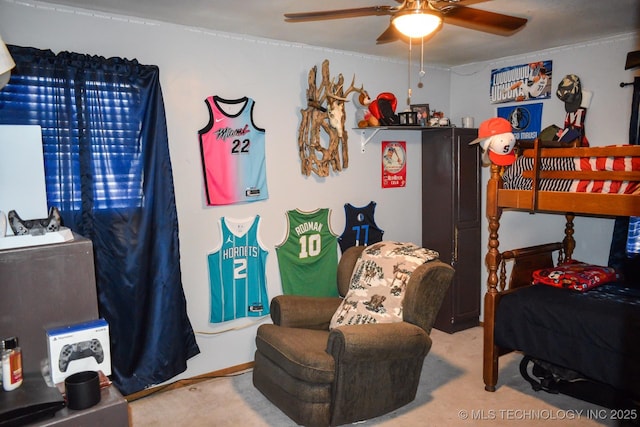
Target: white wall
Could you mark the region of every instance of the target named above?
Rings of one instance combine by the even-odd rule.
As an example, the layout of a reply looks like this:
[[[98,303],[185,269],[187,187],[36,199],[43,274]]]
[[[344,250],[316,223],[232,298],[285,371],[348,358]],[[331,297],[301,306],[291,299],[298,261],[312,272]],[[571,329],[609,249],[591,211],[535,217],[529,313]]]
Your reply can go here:
[[[421,234],[420,149],[418,136],[408,131],[381,132],[360,152],[360,131],[349,131],[349,169],[324,179],[301,176],[297,148],[297,131],[309,68],[329,58],[332,75],[342,73],[349,82],[355,73],[357,84],[363,84],[372,96],[387,90],[396,94],[402,109],[407,91],[407,63],[289,43],[215,32],[43,4],[0,0],[0,33],[5,42],[23,46],[138,59],[141,63],[159,65],[167,117],[180,231],[182,276],[189,314],[202,353],[189,361],[187,371],[175,379],[189,377],[252,361],[256,326],[241,320],[230,325],[239,329],[220,333],[221,326],[208,324],[209,300],[206,254],[219,243],[217,220],[222,216],[241,218],[259,214],[262,218],[261,236],[270,252],[267,268],[270,295],[282,293],[274,246],[283,240],[286,226],[284,211],[295,208],[309,210],[324,206],[332,209],[332,228],[339,235],[344,225],[343,203],[363,205],[375,199],[377,223],[385,230],[385,238],[419,242]],[[619,81],[631,81],[632,73],[623,71],[626,52],[637,48],[629,36],[582,46],[535,53],[447,70],[428,66],[424,89],[413,88],[413,103],[428,103],[450,115],[454,124],[459,124],[462,116],[475,116],[476,124],[495,115],[495,106],[488,103],[490,69],[547,58],[554,61],[554,84],[566,73],[577,73],[595,96],[587,120],[587,133],[594,146],[626,141],[631,90],[618,88]],[[229,99],[248,95],[256,100],[255,122],[267,130],[267,175],[270,197],[267,201],[224,207],[206,207],[204,196],[197,133],[209,120],[204,98],[216,94]],[[516,213],[505,215],[501,229],[501,248],[512,248],[561,238],[564,218]],[[380,140],[407,140],[408,182],[406,189],[380,189]],[[611,228],[610,220],[578,219],[576,225],[578,241],[577,258],[602,262],[608,249],[590,247],[592,242],[607,241]],[[561,101],[553,99],[544,102],[543,124],[561,123],[563,118]],[[353,119],[353,107],[347,105],[348,118]],[[485,232],[482,243],[484,252],[487,237]],[[483,269],[482,282],[487,280]]]
[[[451,115],[454,123],[459,123],[463,116],[474,116],[476,126],[486,119],[496,116],[498,107],[514,104],[490,104],[489,99],[490,74],[493,69],[545,60],[553,60],[552,87],[554,91],[550,99],[538,101],[543,103],[542,128],[554,124],[563,127],[565,111],[563,102],[555,96],[555,89],[562,78],[569,73],[579,75],[584,90],[593,92],[593,97],[586,116],[585,129],[591,146],[598,146],[628,143],[629,127],[632,93],[632,85],[621,89],[620,82],[632,82],[637,70],[624,71],[627,52],[638,50],[638,34],[628,34],[583,44],[537,52],[531,52],[518,56],[497,59],[493,61],[470,64],[452,69],[451,78]],[[529,245],[559,241],[563,238],[565,219],[563,215],[536,214],[508,211],[503,214],[499,232],[500,250],[513,249]],[[574,259],[601,264],[607,264],[613,220],[589,217],[575,217],[575,238],[577,242]],[[488,225],[485,217],[482,231],[483,253],[487,253]],[[489,177],[489,168],[484,168],[483,173],[483,190]],[[487,270],[482,269],[483,295],[486,289]]]
[[[119,56],[159,66],[166,111],[178,213],[182,276],[189,317],[196,332],[201,354],[188,361],[188,369],[181,377],[188,377],[252,361],[256,324],[243,329],[211,335],[222,327],[208,323],[210,301],[206,254],[219,244],[218,219],[222,216],[243,218],[259,214],[262,218],[261,237],[269,250],[267,272],[270,296],[282,293],[274,245],[282,243],[286,229],[285,211],[296,208],[307,210],[323,207],[332,208],[331,226],[337,235],[344,228],[344,202],[362,206],[373,200],[377,201],[376,220],[388,239],[419,242],[421,237],[421,174],[419,137],[409,132],[396,132],[376,135],[361,153],[359,132],[349,130],[349,168],[324,179],[301,175],[297,144],[300,108],[304,108],[308,69],[329,58],[332,77],[341,72],[349,83],[355,73],[357,85],[363,84],[372,96],[384,91],[396,93],[401,108],[405,107],[407,88],[407,64],[386,59],[231,34],[223,34],[161,23],[103,14],[98,15],[81,10],[44,4],[0,0],[0,33],[6,43],[60,51],[65,50],[105,56]],[[206,207],[197,131],[206,125],[209,118],[204,98],[215,94],[226,98],[251,97],[256,100],[255,122],[266,129],[267,175],[270,197],[267,201],[223,207]],[[381,189],[381,139],[407,140],[408,185],[400,189]],[[449,71],[429,67],[424,89],[413,91],[414,104],[430,101],[447,111],[449,103]],[[354,122],[354,108],[347,104],[348,123]],[[237,321],[223,327],[242,327],[247,321]]]

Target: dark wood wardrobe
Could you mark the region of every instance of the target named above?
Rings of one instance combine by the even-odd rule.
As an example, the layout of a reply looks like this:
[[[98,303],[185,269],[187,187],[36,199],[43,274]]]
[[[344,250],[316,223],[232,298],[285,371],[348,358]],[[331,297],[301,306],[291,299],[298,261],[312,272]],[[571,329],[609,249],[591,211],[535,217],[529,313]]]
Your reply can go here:
[[[446,296],[434,326],[440,330],[451,333],[479,325],[481,288],[481,163],[478,145],[468,145],[477,135],[477,129],[447,128],[427,128],[421,131],[422,157],[422,246],[439,251],[441,260],[451,264],[456,270],[454,281]]]

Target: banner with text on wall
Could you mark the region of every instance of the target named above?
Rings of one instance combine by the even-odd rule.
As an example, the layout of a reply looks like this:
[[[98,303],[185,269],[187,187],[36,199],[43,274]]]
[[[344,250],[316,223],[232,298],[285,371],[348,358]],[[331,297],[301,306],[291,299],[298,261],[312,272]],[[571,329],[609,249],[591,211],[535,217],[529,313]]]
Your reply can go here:
[[[382,160],[381,164],[382,168],[382,188],[406,187],[406,141],[382,141]]]
[[[497,116],[505,119],[509,121],[512,128],[512,132],[517,140],[535,140],[541,131],[541,123],[543,103],[534,103],[529,104],[517,105],[497,108]]]
[[[551,97],[552,87],[552,60],[547,60],[512,66],[492,70],[491,74],[490,89],[490,100],[492,104],[511,102],[519,102],[540,99],[547,99]]]

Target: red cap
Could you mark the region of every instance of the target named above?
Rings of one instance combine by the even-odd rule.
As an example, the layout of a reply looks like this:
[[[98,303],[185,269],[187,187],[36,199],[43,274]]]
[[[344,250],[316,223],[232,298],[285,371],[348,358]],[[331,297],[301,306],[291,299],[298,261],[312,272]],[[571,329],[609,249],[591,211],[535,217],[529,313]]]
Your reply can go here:
[[[478,134],[478,138],[477,138],[469,143],[472,144],[480,142],[492,136],[501,134],[506,133],[511,133],[512,129],[511,125],[506,119],[499,117],[495,118],[491,118],[482,122],[479,128]]]
[[[488,154],[491,161],[495,164],[501,166],[508,166],[514,163],[516,159],[515,151],[511,150],[507,155],[501,155],[489,150]]]
[[[487,150],[490,160],[497,165],[506,166],[511,164],[514,162],[516,157],[513,149],[515,144],[515,137],[513,133],[510,132],[499,134],[489,137]]]
[[[515,160],[515,155],[513,148],[515,141],[513,136],[511,124],[504,118],[497,117],[486,120],[480,124],[478,133],[478,137],[469,144],[481,143],[483,151],[483,163],[488,164],[488,160],[500,166],[506,166],[512,164]]]

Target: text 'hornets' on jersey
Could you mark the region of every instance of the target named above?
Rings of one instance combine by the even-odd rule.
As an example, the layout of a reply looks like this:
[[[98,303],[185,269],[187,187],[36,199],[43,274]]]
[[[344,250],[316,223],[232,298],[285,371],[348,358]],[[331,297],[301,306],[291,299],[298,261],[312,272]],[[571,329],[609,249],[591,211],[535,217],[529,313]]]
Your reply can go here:
[[[246,258],[251,257],[258,257],[260,253],[258,246],[242,246],[240,247],[232,247],[225,249],[221,251],[222,258],[223,260],[242,257]],[[228,240],[231,241],[231,239]]]
[[[265,130],[256,126],[253,120],[254,101],[246,97],[229,101],[214,95],[205,100],[210,116],[208,125],[199,131],[200,145],[207,201],[207,205],[222,205],[268,199],[268,195],[266,175]]]

